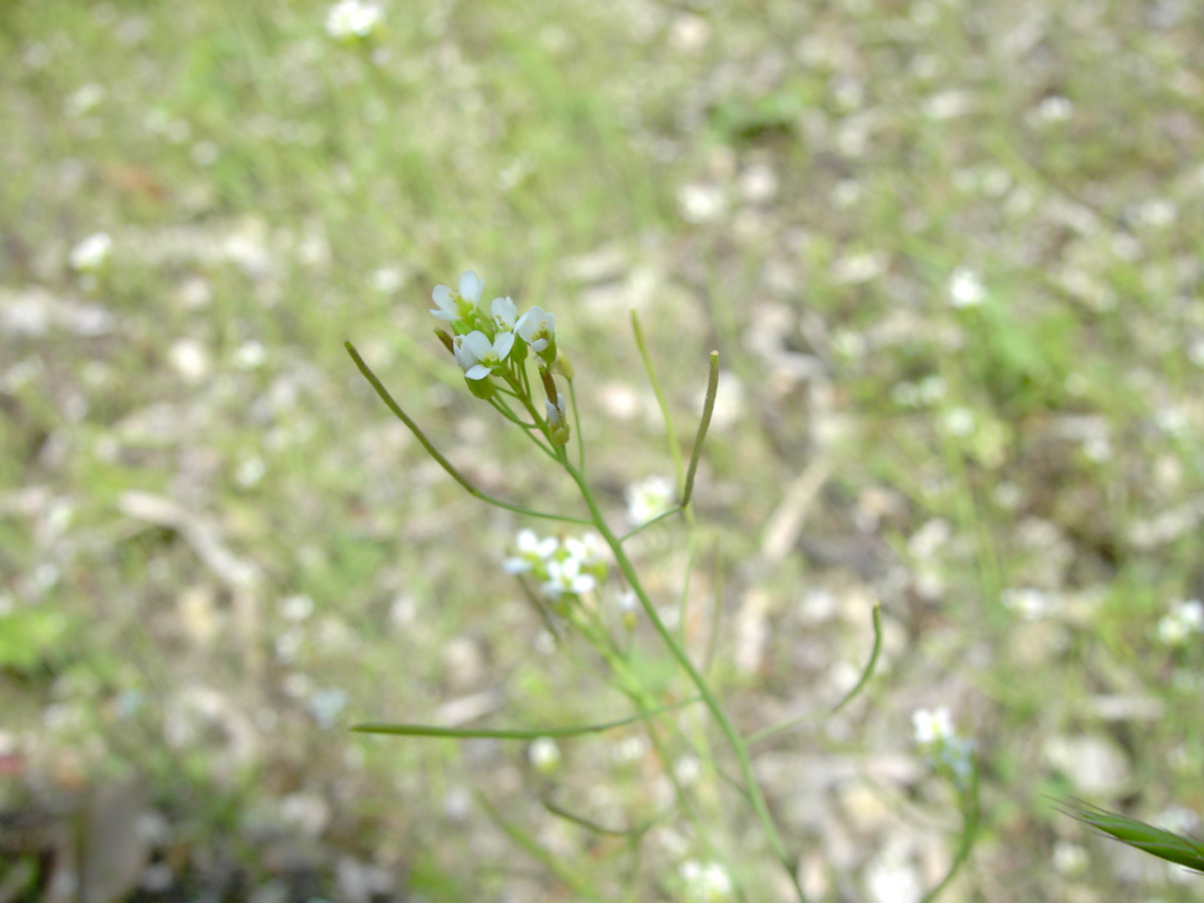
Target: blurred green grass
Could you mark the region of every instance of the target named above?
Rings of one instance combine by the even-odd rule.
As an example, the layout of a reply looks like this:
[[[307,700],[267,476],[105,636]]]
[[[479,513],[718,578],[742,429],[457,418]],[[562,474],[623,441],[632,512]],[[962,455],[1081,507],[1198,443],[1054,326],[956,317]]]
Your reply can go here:
[[[0,244],[0,565],[4,578],[3,742],[53,787],[83,787],[116,770],[148,774],[158,805],[190,815],[194,842],[230,831],[256,881],[271,872],[248,823],[297,793],[338,800],[322,843],[411,871],[411,886],[455,884],[466,899],[508,888],[515,899],[556,899],[542,880],[517,871],[481,813],[459,815],[462,789],[490,782],[532,826],[523,750],[349,739],[351,721],[432,718],[443,702],[498,688],[505,723],[589,722],[609,714],[585,653],[533,654],[537,622],[497,567],[518,521],[469,504],[362,385],[341,346],[350,337],[438,444],[487,489],[516,499],[569,500],[570,494],[469,398],[430,330],[429,290],[474,267],[490,291],[553,310],[576,369],[593,473],[618,517],[626,483],[670,468],[627,327],[627,308],[638,306],[682,430],[697,413],[707,351],[718,346],[735,394],[707,452],[697,506],[717,544],[721,586],[699,578],[698,608],[718,599],[732,638],[757,591],[772,631],[751,672],[736,672],[733,641],[721,643],[716,673],[746,705],[749,731],[816,703],[834,664],[863,660],[868,618],[806,616],[815,593],[882,596],[895,641],[872,697],[834,732],[797,737],[790,754],[855,746],[866,756],[906,752],[910,708],[952,703],[982,753],[988,836],[961,899],[1188,899],[1189,888],[1144,871],[1051,811],[1042,796],[1085,791],[1047,752],[1051,737],[1093,737],[1125,763],[1113,802],[1152,818],[1176,801],[1200,813],[1199,639],[1177,650],[1158,643],[1156,625],[1175,600],[1199,595],[1201,297],[1200,13],[1166,4],[516,4],[392,3],[373,46],[339,45],[322,32],[323,4],[22,2],[1,7]],[[762,529],[793,478],[824,454],[836,462],[792,555],[772,568],[761,565]],[[606,741],[577,742],[565,784],[579,793],[614,772]],[[668,601],[679,583],[680,541],[651,536],[643,558]],[[255,575],[248,584],[206,562],[186,535],[198,522]],[[98,230],[113,235],[112,259],[95,275],[68,266],[70,248]],[[130,490],[172,498],[187,519],[164,525],[129,515]],[[1031,587],[1050,601],[1031,621],[999,604],[1005,590]],[[983,285],[981,305],[951,306],[950,279],[964,267]],[[1058,868],[1056,849],[1086,849],[1088,869]],[[846,879],[859,882],[882,837],[873,835]],[[638,780],[619,769],[617,799],[638,799]],[[651,867],[633,869],[630,887],[656,893]],[[31,781],[13,781],[3,801],[25,798]],[[923,787],[883,791],[921,801]],[[820,842],[803,824],[799,848]]]

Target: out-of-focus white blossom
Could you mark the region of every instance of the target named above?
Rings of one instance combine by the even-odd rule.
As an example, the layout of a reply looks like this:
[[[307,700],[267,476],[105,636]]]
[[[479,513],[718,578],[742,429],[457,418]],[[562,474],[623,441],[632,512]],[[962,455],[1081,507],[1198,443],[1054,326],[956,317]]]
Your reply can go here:
[[[596,578],[591,574],[583,572],[580,559],[568,557],[560,560],[554,559],[547,563],[547,578],[542,587],[545,594],[552,597],[558,597],[565,594],[579,595],[593,590],[597,583]]]
[[[109,234],[105,232],[97,232],[82,240],[73,247],[69,256],[69,262],[72,268],[81,272],[93,272],[101,269],[108,259],[111,253],[113,243]]]
[[[1176,603],[1171,612],[1161,618],[1158,624],[1157,631],[1159,639],[1168,646],[1177,647],[1186,645],[1191,638],[1204,632],[1204,602],[1193,599]]]
[[[915,742],[935,769],[946,774],[963,786],[973,771],[972,744],[957,734],[949,709],[943,706],[935,709],[919,709],[913,712],[912,719]]]
[[[952,274],[948,282],[949,303],[953,308],[963,309],[980,306],[986,300],[986,291],[978,275],[973,271],[967,268],[958,268]]]
[[[383,21],[383,11],[380,5],[362,0],[342,0],[328,10],[325,25],[328,35],[337,40],[347,40],[367,38],[380,27]]]
[[[523,529],[518,532],[516,539],[517,555],[507,558],[503,567],[508,573],[517,574],[529,571],[546,563],[557,550],[560,541],[553,537],[540,539],[532,529]]]
[[[701,862],[695,859],[690,859],[681,864],[679,873],[685,886],[685,898],[692,903],[721,903],[732,898],[734,887],[727,869],[722,864],[713,861]]]
[[[555,740],[549,737],[540,737],[533,741],[528,750],[528,759],[537,770],[546,773],[555,770],[562,760],[562,754]]]
[[[672,508],[674,492],[674,485],[670,480],[662,476],[652,476],[628,486],[625,494],[628,508],[628,518],[633,526],[640,526]]]

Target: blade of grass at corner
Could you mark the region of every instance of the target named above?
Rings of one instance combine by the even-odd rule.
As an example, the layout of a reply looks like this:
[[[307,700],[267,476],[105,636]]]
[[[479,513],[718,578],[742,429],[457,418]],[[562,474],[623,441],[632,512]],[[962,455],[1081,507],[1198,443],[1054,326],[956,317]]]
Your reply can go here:
[[[1077,801],[1064,802],[1062,812],[1093,827],[1111,837],[1137,849],[1164,860],[1204,873],[1204,843],[1095,806]]]
[[[447,728],[429,725],[407,724],[369,723],[352,726],[352,732],[422,737],[532,740],[545,737],[568,737],[601,732],[645,720],[669,711],[699,702],[699,696],[691,698],[614,721],[582,726],[534,728],[493,729]]]

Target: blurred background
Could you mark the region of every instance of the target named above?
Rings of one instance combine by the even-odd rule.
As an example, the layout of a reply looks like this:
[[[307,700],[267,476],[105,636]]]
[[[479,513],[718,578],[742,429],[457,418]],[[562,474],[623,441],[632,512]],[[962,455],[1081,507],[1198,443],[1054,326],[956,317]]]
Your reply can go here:
[[[533,769],[526,744],[364,737],[347,730],[361,720],[498,725],[584,724],[627,713],[586,647],[553,644],[502,564],[523,519],[476,503],[448,478],[362,382],[341,344],[350,338],[441,450],[487,492],[543,508],[573,505],[572,489],[475,400],[431,331],[430,290],[473,268],[495,294],[553,311],[575,379],[593,483],[617,525],[626,517],[625,487],[672,471],[662,423],[630,335],[629,310],[638,310],[679,429],[693,432],[711,348],[719,348],[724,379],[696,493],[700,532],[686,633],[746,732],[831,705],[852,683],[871,649],[870,607],[884,604],[883,660],[857,704],[758,747],[757,770],[817,900],[911,901],[943,873],[957,842],[951,799],[913,747],[911,712],[945,705],[976,748],[983,775],[983,840],[945,900],[1188,901],[1199,880],[1091,834],[1053,808],[1071,794],[1176,829],[1195,830],[1203,805],[1201,556],[1204,329],[1204,14],[1187,0],[961,0],[490,2],[384,0],[366,20],[311,2],[8,0],[0,6],[0,881],[0,901],[563,901],[576,898],[489,815],[491,805],[612,899],[669,900],[692,838],[672,821],[647,834],[637,853],[552,815],[539,801],[551,792],[604,825],[634,824],[660,768],[637,727],[562,743],[554,769]],[[685,533],[672,522],[652,530],[634,550],[652,591],[669,605],[684,589]],[[748,839],[748,882],[761,901],[785,898]],[[749,823],[742,807],[713,804],[739,840]]]

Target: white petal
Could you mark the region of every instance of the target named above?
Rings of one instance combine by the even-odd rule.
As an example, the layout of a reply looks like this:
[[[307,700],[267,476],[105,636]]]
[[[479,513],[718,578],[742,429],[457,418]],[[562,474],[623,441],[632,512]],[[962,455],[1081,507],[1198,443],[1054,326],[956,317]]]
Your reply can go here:
[[[479,301],[484,283],[473,271],[465,271],[460,278],[459,284],[460,294],[466,299],[470,300],[474,305]]]
[[[491,352],[493,347],[488,338],[484,333],[478,330],[475,330],[464,336],[463,343],[466,350],[473,355],[473,360],[478,361]]]
[[[465,374],[468,379],[479,380],[489,376],[491,372],[490,368],[481,364],[477,364],[470,369]]]
[[[515,342],[515,335],[511,332],[503,332],[497,336],[492,346],[492,350],[497,356],[499,360],[504,360],[510,352]]]

